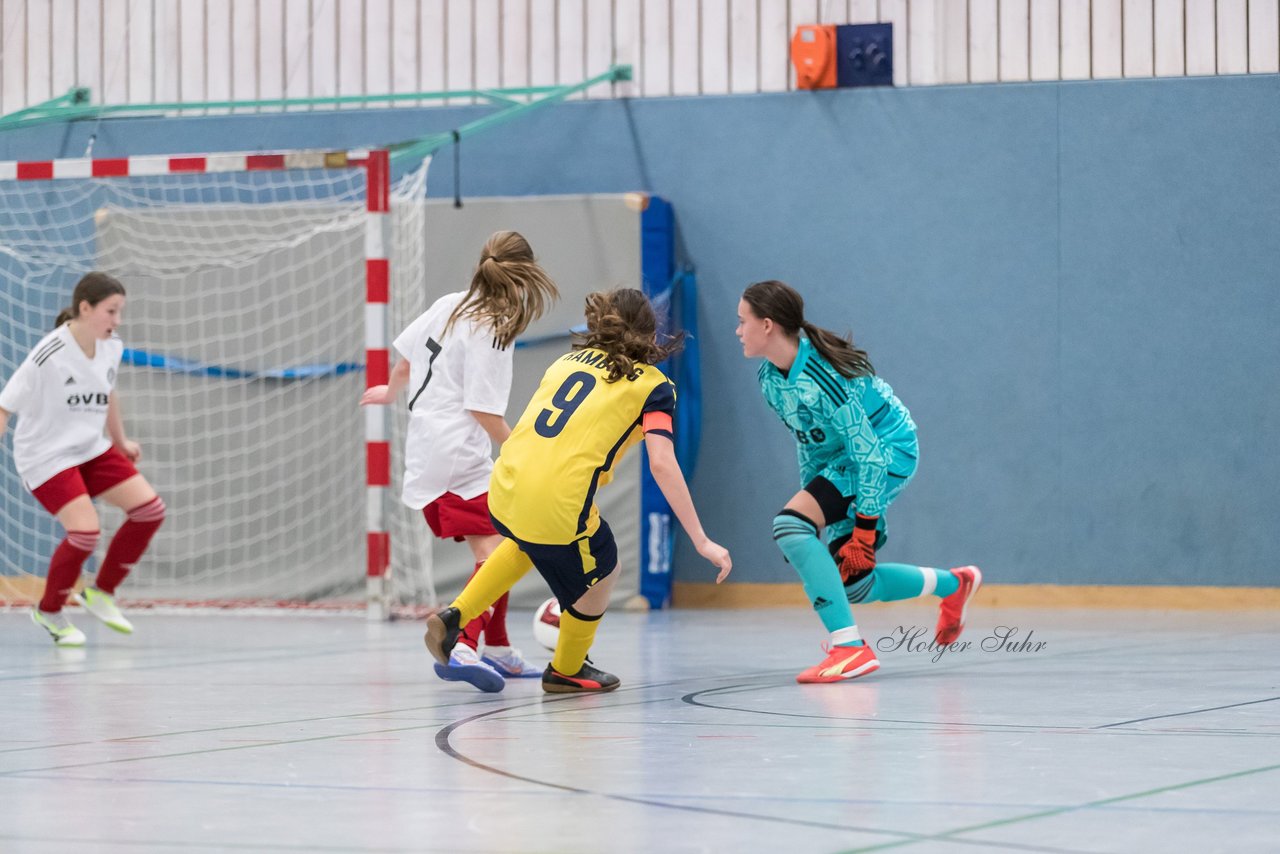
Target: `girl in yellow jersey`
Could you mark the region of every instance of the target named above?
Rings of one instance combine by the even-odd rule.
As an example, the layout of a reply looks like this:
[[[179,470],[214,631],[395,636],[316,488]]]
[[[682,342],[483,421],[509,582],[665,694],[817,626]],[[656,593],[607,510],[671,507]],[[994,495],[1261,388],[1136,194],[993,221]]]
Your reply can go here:
[[[365,390],[360,405],[394,404],[402,391],[409,389],[402,502],[421,512],[437,538],[468,542],[478,569],[502,540],[491,524],[486,492],[493,466],[492,447],[503,443],[511,432],[505,414],[511,389],[514,341],[558,298],[558,288],[538,263],[527,240],[515,231],[498,231],[485,242],[468,290],[443,295],[393,341],[401,357],[390,373],[389,382]],[[507,597],[503,596],[484,614],[463,627],[461,638],[448,663],[435,666],[436,674],[447,681],[465,681],[486,692],[502,691],[506,678],[538,677],[542,674],[510,642],[507,631]],[[483,634],[484,654],[479,653]]]
[[[599,515],[594,494],[611,479],[617,460],[643,438],[654,478],[700,555],[719,568],[717,584],[731,572],[730,553],[705,535],[674,452],[673,437],[674,387],[655,365],[680,347],[680,340],[658,344],[655,313],[643,293],[633,288],[591,294],[586,301],[587,332],[574,351],[553,362],[502,450],[490,480],[489,505],[495,527],[506,538],[449,608],[429,618],[426,645],[438,662],[447,662],[462,626],[483,612],[534,566],[544,578],[562,607],[558,645],[541,683],[550,694],[615,690],[620,680],[585,661],[617,575],[617,547],[608,524]]]

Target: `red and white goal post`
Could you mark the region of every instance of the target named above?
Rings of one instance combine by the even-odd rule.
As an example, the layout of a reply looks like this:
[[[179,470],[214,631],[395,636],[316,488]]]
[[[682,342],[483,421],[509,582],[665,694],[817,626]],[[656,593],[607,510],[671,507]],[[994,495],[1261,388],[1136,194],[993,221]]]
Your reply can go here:
[[[167,521],[119,593],[133,606],[290,607],[329,611],[364,607],[373,619],[435,602],[423,525],[398,500],[404,415],[386,407],[357,407],[361,389],[388,381],[390,331],[407,325],[425,306],[423,243],[426,162],[393,181],[391,158],[386,150],[238,153],[0,162],[0,383],[6,380],[45,332],[85,271],[102,270],[119,277],[129,294],[120,335],[127,349],[116,387],[128,433],[144,446],[140,469],[169,505]],[[50,553],[64,534],[24,488],[5,452],[0,467],[0,605],[24,604],[38,597]],[[121,514],[102,507],[104,549]]]

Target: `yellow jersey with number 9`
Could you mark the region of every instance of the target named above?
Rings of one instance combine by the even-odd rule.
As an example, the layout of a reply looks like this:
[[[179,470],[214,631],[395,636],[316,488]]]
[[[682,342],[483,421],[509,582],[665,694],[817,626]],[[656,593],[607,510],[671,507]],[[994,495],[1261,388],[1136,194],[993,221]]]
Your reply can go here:
[[[606,382],[605,352],[588,348],[562,356],[549,367],[529,404],[500,451],[491,477],[488,503],[491,514],[521,540],[542,544],[566,544],[595,533],[600,523],[594,499],[597,489],[611,480],[613,467],[628,449],[641,440],[645,428],[654,429],[669,437],[675,402],[674,386],[659,369],[637,362],[635,377]]]

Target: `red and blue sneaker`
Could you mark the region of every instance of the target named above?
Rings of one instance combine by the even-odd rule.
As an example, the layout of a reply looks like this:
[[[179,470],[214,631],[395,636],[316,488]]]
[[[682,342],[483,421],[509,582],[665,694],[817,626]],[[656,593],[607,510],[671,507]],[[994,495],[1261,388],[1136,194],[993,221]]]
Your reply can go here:
[[[505,680],[495,669],[481,660],[476,650],[465,644],[459,643],[451,651],[448,664],[435,663],[433,667],[436,674],[445,681],[460,681],[467,682],[483,692],[494,693],[502,691],[505,685]]]

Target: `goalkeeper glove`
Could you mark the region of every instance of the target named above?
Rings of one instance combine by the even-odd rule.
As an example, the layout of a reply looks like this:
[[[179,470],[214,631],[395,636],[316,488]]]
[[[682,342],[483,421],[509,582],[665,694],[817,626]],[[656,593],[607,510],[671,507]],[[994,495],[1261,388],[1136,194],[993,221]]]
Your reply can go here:
[[[875,544],[877,536],[878,517],[855,514],[855,527],[850,538],[839,550],[837,554],[842,581],[846,583],[855,576],[867,573],[875,568],[876,563]]]

